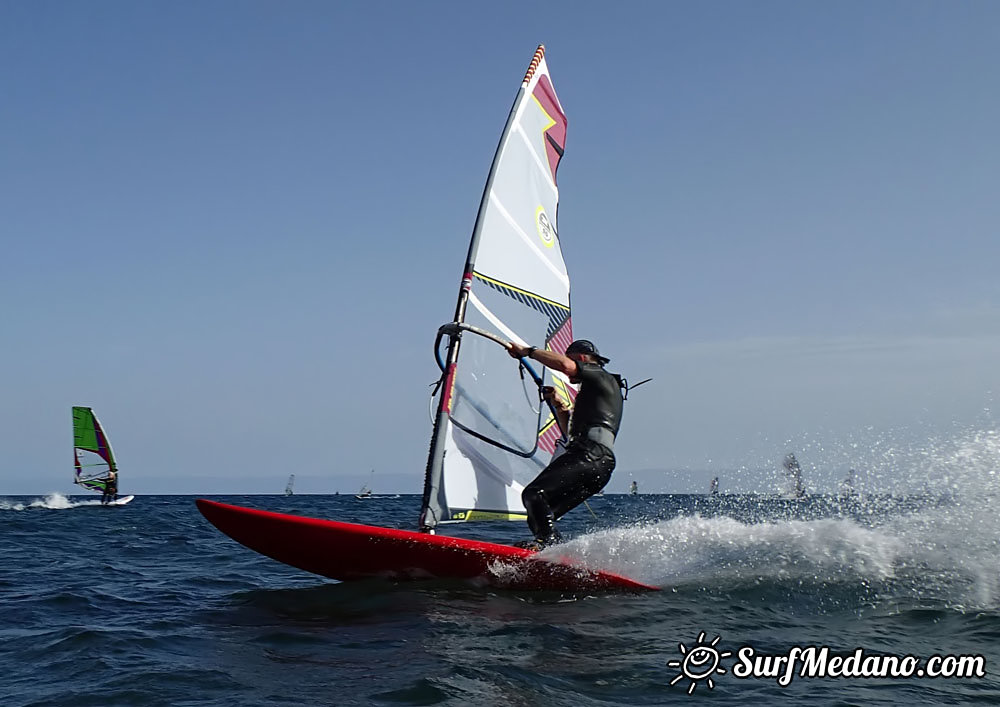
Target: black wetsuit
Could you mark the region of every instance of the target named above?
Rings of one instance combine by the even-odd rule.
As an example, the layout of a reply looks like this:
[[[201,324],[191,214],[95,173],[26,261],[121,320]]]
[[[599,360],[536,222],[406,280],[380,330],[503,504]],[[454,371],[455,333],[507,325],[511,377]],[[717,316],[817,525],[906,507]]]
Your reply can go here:
[[[105,486],[101,500],[102,504],[106,504],[110,501],[113,501],[117,499],[117,477],[109,478],[105,481]]]
[[[616,462],[612,448],[593,439],[588,434],[592,428],[603,428],[605,436],[617,434],[621,420],[623,399],[618,379],[597,363],[578,362],[581,387],[576,399],[570,426],[570,441],[564,453],[553,460],[523,491],[522,500],[527,511],[529,527],[537,539],[544,544],[558,539],[554,525],[556,520],[594,494],[600,491],[609,481]]]

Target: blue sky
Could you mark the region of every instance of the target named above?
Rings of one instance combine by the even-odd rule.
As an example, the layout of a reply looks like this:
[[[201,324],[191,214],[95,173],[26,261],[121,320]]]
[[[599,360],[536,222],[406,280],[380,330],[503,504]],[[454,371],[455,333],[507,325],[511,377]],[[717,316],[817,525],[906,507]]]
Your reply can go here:
[[[887,434],[917,447],[933,435],[993,426],[992,396],[1000,387],[999,93],[1000,4],[984,2],[658,2],[640,3],[552,2],[518,8],[491,3],[33,2],[0,4],[0,204],[3,325],[0,493],[70,492],[70,405],[92,405],[110,432],[129,491],[146,492],[282,491],[288,472],[299,474],[301,491],[354,491],[376,468],[376,490],[419,492],[429,436],[428,394],[437,372],[431,350],[435,329],[451,315],[479,197],[504,119],[535,46],[545,42],[550,71],[569,120],[566,156],[560,167],[560,234],[573,282],[575,332],[594,341],[630,379],[655,376],[628,401],[611,490],[623,490],[634,473],[664,491],[702,490],[703,474],[722,473],[731,489],[765,488],[769,469],[791,448],[829,488],[848,466],[882,465]],[[686,474],[649,476],[657,468]]]

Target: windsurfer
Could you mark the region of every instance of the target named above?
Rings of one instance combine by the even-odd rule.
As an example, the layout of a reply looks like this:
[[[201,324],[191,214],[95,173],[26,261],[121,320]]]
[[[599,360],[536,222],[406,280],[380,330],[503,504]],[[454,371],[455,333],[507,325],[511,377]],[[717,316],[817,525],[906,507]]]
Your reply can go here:
[[[507,350],[513,358],[529,358],[553,370],[567,375],[571,382],[581,386],[569,419],[569,440],[565,452],[555,458],[522,492],[522,501],[528,514],[528,524],[539,546],[543,546],[558,542],[560,536],[555,528],[555,521],[602,489],[609,481],[616,462],[613,450],[614,441],[619,429],[622,407],[621,378],[603,369],[609,359],[602,356],[592,342],[578,339],[568,346],[565,354],[511,343]],[[561,400],[556,407],[564,426],[570,410]],[[547,398],[554,399],[554,392],[545,391]]]
[[[101,479],[105,484],[102,494],[101,503],[105,505],[110,502],[117,500],[118,491],[117,484],[117,472],[113,469],[109,471],[107,476]]]
[[[803,484],[802,477],[802,472],[800,464],[793,453],[788,453],[783,462],[783,467],[793,483],[792,494],[793,499],[800,499],[805,498],[806,494]]]

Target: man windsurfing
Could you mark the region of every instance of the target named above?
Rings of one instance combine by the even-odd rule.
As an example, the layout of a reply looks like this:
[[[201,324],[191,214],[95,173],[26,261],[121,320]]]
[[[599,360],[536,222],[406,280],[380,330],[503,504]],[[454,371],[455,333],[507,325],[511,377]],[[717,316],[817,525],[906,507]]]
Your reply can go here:
[[[522,492],[522,501],[527,512],[529,527],[535,538],[534,545],[540,548],[559,541],[559,535],[555,528],[555,521],[606,486],[616,463],[613,448],[621,421],[623,402],[621,378],[603,368],[611,360],[601,355],[593,343],[587,340],[576,340],[567,347],[565,355],[551,351],[510,343],[507,350],[513,358],[529,358],[555,371],[560,371],[581,387],[571,411],[564,401],[555,400],[555,392],[547,388],[543,395],[554,402],[564,430],[568,416],[569,441],[564,453],[554,458]]]

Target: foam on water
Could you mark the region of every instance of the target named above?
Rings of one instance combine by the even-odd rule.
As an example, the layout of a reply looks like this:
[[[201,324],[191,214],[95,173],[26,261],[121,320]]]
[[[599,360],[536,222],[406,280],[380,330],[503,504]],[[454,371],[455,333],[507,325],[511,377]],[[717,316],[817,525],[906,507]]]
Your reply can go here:
[[[939,441],[929,446],[915,472],[926,479],[935,500],[911,513],[887,519],[884,529],[903,540],[904,550],[898,559],[899,571],[916,587],[935,596],[947,596],[950,607],[966,609],[996,609],[999,603],[1000,551],[1000,432],[991,429],[970,431],[954,440]]]
[[[802,579],[829,582],[883,579],[892,575],[895,561],[902,549],[900,540],[877,530],[867,529],[847,519],[798,520],[747,524],[729,517],[706,518],[693,515],[637,526],[611,529],[587,535],[548,551],[552,555],[569,557],[588,566],[601,567],[654,585],[669,586],[706,583],[731,585],[764,580],[784,582]]]
[[[800,506],[767,497],[741,499],[742,517],[721,505],[714,517],[696,513],[608,529],[582,536],[545,552],[547,558],[561,557],[665,587],[749,588],[763,584],[790,587],[798,584],[860,586],[873,593],[874,598],[912,606],[943,606],[964,611],[994,610],[1000,603],[1000,431],[975,429],[946,440],[931,440],[919,448],[887,447],[894,475],[911,488],[924,489],[922,494],[906,496],[868,496],[847,502],[830,497],[814,497]],[[823,517],[789,518],[796,513]]]
[[[96,506],[101,504],[99,499],[92,500],[76,501],[71,500],[59,493],[53,493],[41,499],[36,499],[28,502],[12,501],[4,499],[0,499],[0,511],[6,510],[19,511],[34,509],[63,510],[88,506]]]

